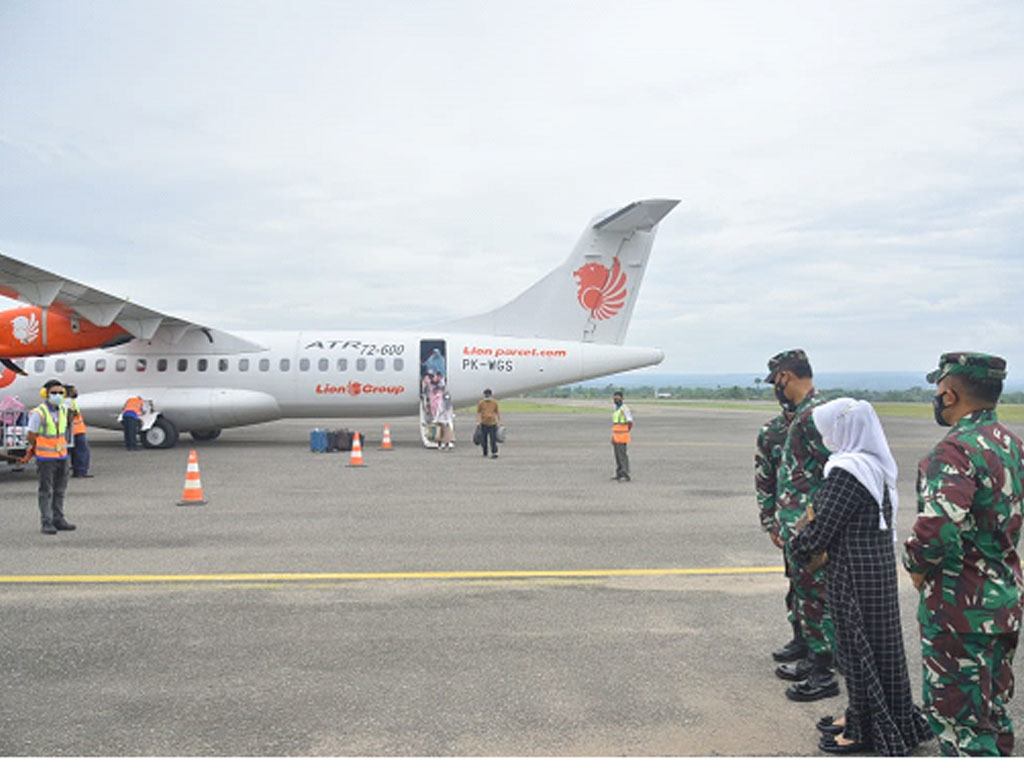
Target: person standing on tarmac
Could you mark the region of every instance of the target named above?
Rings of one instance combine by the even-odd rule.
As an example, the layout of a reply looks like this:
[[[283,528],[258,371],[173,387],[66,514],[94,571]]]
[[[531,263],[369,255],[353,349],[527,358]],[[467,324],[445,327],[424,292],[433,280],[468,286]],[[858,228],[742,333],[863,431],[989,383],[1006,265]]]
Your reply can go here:
[[[1006,360],[992,355],[972,352],[954,352],[941,355],[938,368],[926,376],[929,382],[938,384],[933,404],[936,422],[950,430],[918,467],[918,513],[911,536],[906,540],[903,564],[920,594],[918,611],[923,669],[923,700],[926,717],[944,755],[1012,755],[1014,742],[1013,724],[1007,707],[1014,692],[1013,660],[1021,628],[1024,580],[1017,550],[1021,533],[1024,484],[1024,447],[1020,438],[998,422],[996,408],[1006,374]]]
[[[138,438],[144,405],[142,396],[136,395],[127,399],[122,408],[121,419],[124,436],[125,448],[130,451],[139,450]]]
[[[778,480],[776,520],[792,579],[797,618],[808,647],[808,657],[794,664],[783,664],[776,668],[777,677],[795,682],[785,691],[788,699],[796,701],[811,701],[839,695],[839,684],[833,672],[834,627],[826,602],[825,573],[818,563],[799,563],[794,560],[789,544],[797,526],[824,480],[824,466],[830,454],[812,418],[813,408],[826,401],[814,387],[812,369],[806,354],[801,348],[780,352],[768,361],[769,374],[764,381],[773,385],[780,406],[792,408],[794,413],[780,457]]]
[[[90,460],[90,449],[86,432],[86,425],[77,402],[78,391],[74,385],[66,384],[66,400],[71,421],[72,440],[69,449],[71,465],[71,476],[77,478],[90,478],[94,476],[89,472]]]
[[[775,517],[777,505],[777,475],[782,451],[793,416],[792,408],[783,408],[779,414],[761,427],[756,440],[754,460],[754,484],[761,528],[780,551],[784,546]],[[808,653],[807,643],[803,636],[796,610],[792,576],[787,559],[783,553],[783,563],[789,587],[785,597],[787,616],[792,628],[793,638],[778,650],[772,652],[772,657],[776,662],[791,663],[805,659]]]
[[[482,427],[481,444],[484,458],[488,457],[488,440],[490,441],[491,457],[496,460],[498,456],[497,429],[502,422],[498,401],[492,398],[492,390],[488,388],[483,391],[483,398],[477,404],[477,423]]]
[[[52,535],[60,531],[74,531],[76,526],[67,521],[64,514],[64,501],[69,472],[67,447],[70,423],[64,401],[66,389],[58,380],[50,379],[40,391],[44,401],[31,410],[28,417],[27,436],[29,447],[21,462],[26,464],[34,454],[36,460],[38,479],[38,504],[41,520],[41,533]]]
[[[617,391],[612,394],[615,407],[613,415],[612,434],[612,441],[616,466],[616,473],[612,480],[629,482],[631,480],[628,453],[628,445],[631,441],[631,432],[633,421],[629,408],[624,404],[622,391]]]

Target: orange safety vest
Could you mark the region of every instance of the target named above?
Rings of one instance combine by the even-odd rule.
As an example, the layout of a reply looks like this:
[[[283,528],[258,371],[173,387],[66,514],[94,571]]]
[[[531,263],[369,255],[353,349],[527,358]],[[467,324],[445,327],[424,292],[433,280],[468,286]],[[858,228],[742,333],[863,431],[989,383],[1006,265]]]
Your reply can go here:
[[[143,406],[143,398],[135,396],[129,398],[125,403],[121,412],[134,412],[138,418],[141,418]]]
[[[80,410],[78,409],[77,404],[75,404],[72,419],[72,431],[75,436],[86,433],[86,425]]]
[[[36,459],[44,461],[61,460],[67,457],[67,409],[61,405],[58,410],[58,421],[54,421],[52,414],[46,404],[41,404],[33,410],[39,413],[41,417],[40,431],[36,435],[35,451]]]
[[[627,444],[631,442],[631,437],[629,424],[626,420],[625,415],[622,411],[621,405],[613,414],[613,422],[612,433],[613,442],[618,443]]]

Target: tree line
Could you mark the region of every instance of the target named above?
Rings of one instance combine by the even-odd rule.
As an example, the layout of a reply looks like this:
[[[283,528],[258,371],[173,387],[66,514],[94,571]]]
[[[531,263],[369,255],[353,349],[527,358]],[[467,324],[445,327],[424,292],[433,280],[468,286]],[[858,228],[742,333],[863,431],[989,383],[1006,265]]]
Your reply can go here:
[[[774,390],[769,386],[719,386],[715,387],[649,386],[619,387],[611,384],[602,387],[578,385],[549,388],[528,393],[529,397],[575,399],[609,399],[614,391],[622,391],[626,400],[653,399],[658,396],[668,399],[686,400],[760,401],[775,402]],[[863,389],[819,389],[821,393],[830,399],[844,396],[874,402],[893,402],[922,403],[932,402],[936,389],[916,386],[909,389],[883,391]],[[1004,392],[999,402],[1011,404],[1024,403],[1024,392]]]

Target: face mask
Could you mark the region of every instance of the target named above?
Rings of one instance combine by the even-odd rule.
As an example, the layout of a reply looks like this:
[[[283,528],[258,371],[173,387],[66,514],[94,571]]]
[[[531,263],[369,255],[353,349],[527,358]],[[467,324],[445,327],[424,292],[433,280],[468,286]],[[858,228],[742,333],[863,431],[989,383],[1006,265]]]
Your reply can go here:
[[[774,393],[778,402],[782,408],[788,411],[794,410],[796,404],[787,398],[784,392],[785,388],[781,383],[776,382],[774,386]]]
[[[933,399],[933,408],[935,421],[938,425],[947,427],[951,426],[942,415],[943,410],[947,408],[943,401],[943,395],[937,393]]]
[[[50,404],[57,406],[61,405],[64,399],[64,394],[50,394],[48,398]]]

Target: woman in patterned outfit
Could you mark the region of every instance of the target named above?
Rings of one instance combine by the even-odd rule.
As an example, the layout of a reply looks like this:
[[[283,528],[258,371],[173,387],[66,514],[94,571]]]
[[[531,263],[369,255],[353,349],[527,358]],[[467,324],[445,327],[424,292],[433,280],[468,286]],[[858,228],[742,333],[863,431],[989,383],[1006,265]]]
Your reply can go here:
[[[827,753],[848,753],[874,751],[882,755],[906,755],[932,734],[912,698],[901,629],[894,544],[897,468],[876,413],[868,402],[840,398],[814,408],[813,419],[826,447],[832,452],[824,471],[826,480],[815,498],[814,520],[790,542],[795,557],[805,560],[821,550],[828,553],[826,572],[829,601],[835,623],[839,664],[845,678],[848,696],[844,730],[829,734],[827,726],[818,746]]]

